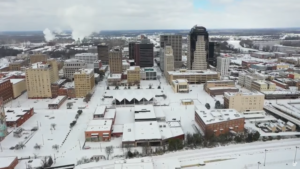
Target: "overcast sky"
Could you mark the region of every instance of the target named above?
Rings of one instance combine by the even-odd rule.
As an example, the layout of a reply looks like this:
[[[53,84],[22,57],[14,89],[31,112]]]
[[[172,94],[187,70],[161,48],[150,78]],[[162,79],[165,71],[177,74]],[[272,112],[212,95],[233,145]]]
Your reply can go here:
[[[117,30],[140,29],[189,29],[196,24],[204,26],[209,29],[220,28],[262,28],[285,27],[300,27],[300,7],[299,0],[0,0],[0,31],[15,31],[44,30],[45,28],[54,29],[58,28],[66,30],[70,30],[74,27],[81,26],[83,29],[92,27],[93,30]]]

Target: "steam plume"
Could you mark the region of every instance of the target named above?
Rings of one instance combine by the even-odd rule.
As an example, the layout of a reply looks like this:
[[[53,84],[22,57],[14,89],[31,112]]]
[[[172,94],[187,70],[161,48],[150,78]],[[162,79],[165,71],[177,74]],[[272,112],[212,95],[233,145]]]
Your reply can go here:
[[[47,42],[51,41],[55,39],[55,36],[50,29],[47,28],[43,31],[45,39]]]

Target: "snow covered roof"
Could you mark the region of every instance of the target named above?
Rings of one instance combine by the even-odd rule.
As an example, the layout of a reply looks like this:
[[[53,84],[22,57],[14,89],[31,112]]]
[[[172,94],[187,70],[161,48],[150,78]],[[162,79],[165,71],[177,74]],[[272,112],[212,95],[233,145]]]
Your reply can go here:
[[[113,128],[112,133],[123,133],[123,125],[113,125]]]
[[[156,93],[151,90],[142,90],[142,89],[138,91],[140,92],[133,92],[130,90],[111,90],[107,91],[106,96],[113,96],[116,100],[121,101],[125,99],[129,101],[135,99],[139,101],[141,101],[143,98],[149,101],[150,99],[154,98],[154,97]],[[158,92],[157,94],[159,94]]]
[[[186,70],[184,71],[169,71],[167,72],[171,75],[214,75],[219,73],[217,72],[207,70],[206,71],[194,70]]]
[[[61,100],[62,100],[68,96],[59,96],[57,97],[53,100],[51,104],[59,104]]]
[[[122,74],[110,74],[107,78],[108,80],[111,79],[121,79]]]
[[[10,166],[16,158],[17,157],[0,157],[0,168],[6,168]]]
[[[134,142],[135,140],[135,123],[126,123],[128,124],[124,124],[123,129],[122,143],[123,142]]]
[[[114,169],[154,169],[153,162],[151,157],[146,157],[142,158],[130,159],[115,161]]]
[[[81,69],[77,70],[74,74],[89,74],[93,72],[95,70],[91,69]]]
[[[94,114],[95,115],[103,115],[105,112],[106,106],[98,106],[95,111]]]
[[[112,120],[105,119],[105,120],[99,119],[101,120],[91,120],[88,125],[87,129],[84,131],[110,131],[112,127]]]
[[[239,119],[244,118],[244,116],[236,111],[237,110],[231,109],[222,109],[208,110],[202,105],[197,105],[195,110],[198,115],[202,120],[205,124],[210,124],[222,122]]]
[[[180,123],[178,122],[159,122],[158,125],[159,125],[159,129],[161,133],[162,139],[167,139],[179,136],[184,135],[184,133],[181,127]],[[179,125],[177,124],[178,123],[179,123]]]
[[[26,80],[24,79],[10,79],[10,81],[12,84],[16,84],[20,82]]]
[[[114,119],[116,114],[116,109],[106,109],[106,112],[104,118],[107,119]]]
[[[137,105],[139,106],[135,106],[134,109],[135,116],[135,120],[155,119],[156,118],[156,114],[155,116],[153,105]]]
[[[9,121],[14,122],[16,121],[29,111],[32,109],[28,107],[29,108],[5,108],[6,121],[9,122]]]
[[[289,121],[288,120],[287,125],[291,127],[295,126],[296,125],[291,122]]]

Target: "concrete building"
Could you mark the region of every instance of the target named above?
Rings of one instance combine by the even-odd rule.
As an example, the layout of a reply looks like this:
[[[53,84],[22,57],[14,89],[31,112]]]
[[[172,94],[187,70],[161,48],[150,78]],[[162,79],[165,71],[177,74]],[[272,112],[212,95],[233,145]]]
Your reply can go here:
[[[227,109],[207,110],[204,106],[200,105],[202,106],[196,106],[195,109],[195,120],[198,125],[205,134],[205,137],[218,136],[222,134],[235,133],[243,132],[244,131],[244,127],[245,119],[242,114],[238,113],[236,110],[232,109]]]
[[[194,26],[189,33],[188,37],[188,41],[187,60],[187,68],[193,70],[207,70],[207,60],[209,53],[209,36],[207,31],[205,27],[198,26]]]
[[[98,55],[95,53],[82,53],[78,54],[75,54],[75,59],[81,60],[85,61],[86,64],[93,64],[96,60],[100,60],[98,59]]]
[[[107,78],[108,85],[115,85],[113,86],[117,85],[120,85],[121,83],[122,78],[122,74],[110,74]]]
[[[157,73],[155,69],[156,68],[151,67],[153,68],[142,68],[140,72],[140,76],[141,80],[156,80],[157,78]]]
[[[289,68],[291,66],[288,64],[283,63],[279,63],[277,64],[276,65],[276,69],[279,70],[285,70]]]
[[[51,83],[57,82],[58,78],[58,69],[56,60],[52,59],[47,59],[47,63],[43,62],[39,62],[32,64],[32,66],[26,69],[25,74],[26,72],[26,82],[27,88],[28,98],[34,99],[41,98],[50,98],[52,97],[51,88]]]
[[[129,42],[129,59],[134,59],[135,57],[135,46],[136,42]]]
[[[163,71],[164,73],[164,62],[165,52],[164,54],[165,51],[162,47],[160,50],[160,54],[159,57],[160,55],[159,59],[157,58],[154,60],[159,60],[159,67],[162,73]]]
[[[127,83],[130,85],[136,84],[140,84],[140,67],[138,66],[132,66],[128,69],[127,70]]]
[[[167,72],[167,74],[166,78],[169,84],[172,84],[172,81],[178,79],[187,79],[190,84],[194,83],[195,84],[205,83],[205,82],[209,81],[218,80],[220,79],[220,75],[218,72],[210,71],[204,71],[190,70],[182,69],[178,71],[171,71]]]
[[[271,82],[259,80],[255,81],[254,82],[253,80],[251,89],[258,91],[275,91],[276,89],[276,84]]]
[[[87,67],[87,63],[86,65],[85,61],[77,59],[67,59],[69,60],[65,60],[64,66],[63,69],[64,77],[68,79],[73,80],[74,76],[74,73],[80,69],[88,68]]]
[[[25,79],[10,79],[10,81],[12,84],[13,93],[13,97],[14,99],[18,97],[24,93],[24,91],[25,93],[27,89],[26,88],[26,84]]]
[[[25,66],[25,61],[23,60],[16,60],[13,62],[9,63],[9,70],[12,71],[20,71],[21,69],[21,67]]]
[[[94,73],[93,69],[81,69],[76,72],[75,71],[74,77],[74,81],[76,96],[77,98],[81,97],[85,97],[87,94],[92,93],[95,85]]]
[[[264,94],[265,99],[298,99],[300,96],[300,92],[296,91],[298,92],[286,91],[263,91],[260,93]]]
[[[102,64],[104,65],[108,65],[108,59],[109,61],[108,56],[108,50],[109,52],[108,47],[106,44],[101,44],[97,46],[98,52],[98,59],[96,60],[101,60]]]
[[[179,68],[183,67],[182,66],[182,35],[160,35],[160,46],[161,48],[165,48],[167,46],[171,46],[171,47],[173,51],[173,61],[174,67]]]
[[[85,140],[88,141],[96,142],[103,141],[110,141],[111,137],[112,128],[113,124],[113,120],[107,119],[97,119],[95,120],[91,120],[88,125],[87,129],[85,131]]]
[[[48,108],[51,109],[59,109],[60,106],[67,100],[67,96],[59,96],[55,98],[52,102],[48,104]]]
[[[225,94],[224,92],[224,107],[228,109],[234,109],[240,112],[249,111],[254,111],[263,110],[264,102],[264,94],[260,93],[230,93],[226,92]]]
[[[95,46],[89,46],[87,51],[89,52],[87,53],[98,53],[97,47]]]
[[[213,66],[216,67],[217,67],[217,57],[221,56],[220,55],[220,43],[218,42],[209,42],[209,55],[207,60],[208,64]]]
[[[274,53],[266,52],[254,52],[250,54],[251,56],[257,58],[270,59],[275,58],[275,54]]]
[[[9,79],[7,78],[3,78],[5,79],[1,79],[0,82],[0,99],[2,96],[2,98],[1,102],[6,103],[13,99],[14,98],[13,91],[13,85]]]
[[[44,54],[33,54],[29,56],[30,60],[30,64],[33,64],[39,62],[46,62],[49,57],[48,55]]]
[[[176,79],[178,80],[173,80],[172,83],[172,88],[175,93],[189,93],[189,85],[187,80],[185,79]]]
[[[167,72],[169,71],[173,71],[175,70],[174,65],[174,56],[172,47],[168,45],[166,45],[164,51],[165,49],[164,54],[164,72],[166,77]]]
[[[125,71],[128,69],[129,69],[130,65],[130,63],[129,63],[125,60],[123,60],[122,63],[122,70]]]
[[[221,73],[219,74],[223,77],[229,76],[229,72],[230,58],[228,57],[218,57],[217,60],[217,71]]]
[[[235,87],[235,81],[231,80],[218,80],[214,81],[207,81],[204,85],[204,89],[207,93],[209,88],[222,87]]]
[[[109,63],[110,73],[114,74],[118,74],[122,73],[122,56],[120,52],[114,51],[113,52],[109,52]]]

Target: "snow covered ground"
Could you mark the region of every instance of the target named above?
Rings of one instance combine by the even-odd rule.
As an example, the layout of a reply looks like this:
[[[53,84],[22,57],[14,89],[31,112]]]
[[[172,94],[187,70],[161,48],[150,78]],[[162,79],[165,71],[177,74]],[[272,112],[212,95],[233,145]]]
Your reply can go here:
[[[259,50],[248,48],[242,47],[240,44],[240,40],[231,40],[233,39],[227,41],[229,45],[231,45],[235,48],[239,49],[244,52],[254,51],[258,51]]]
[[[0,61],[0,68],[4,67],[9,65],[9,63],[8,59],[4,58],[1,58]]]

